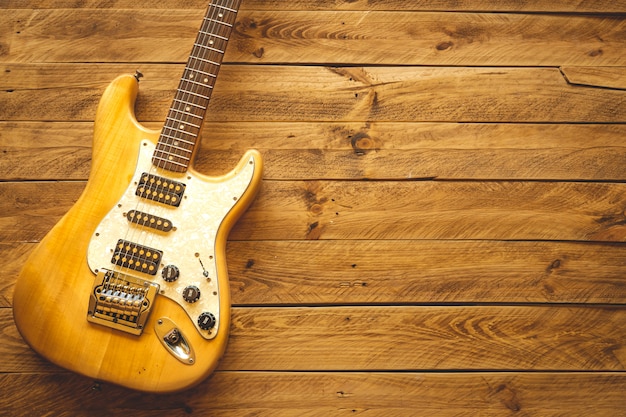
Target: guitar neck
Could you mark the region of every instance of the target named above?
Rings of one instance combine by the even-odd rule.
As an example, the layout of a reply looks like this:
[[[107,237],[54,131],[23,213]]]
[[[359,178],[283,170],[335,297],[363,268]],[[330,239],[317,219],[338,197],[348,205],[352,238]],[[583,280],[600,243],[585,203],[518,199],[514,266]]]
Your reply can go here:
[[[153,165],[173,172],[185,172],[191,163],[198,140],[201,128],[223,58],[230,35],[235,22],[241,0],[212,0],[208,8],[182,76],[152,158]]]

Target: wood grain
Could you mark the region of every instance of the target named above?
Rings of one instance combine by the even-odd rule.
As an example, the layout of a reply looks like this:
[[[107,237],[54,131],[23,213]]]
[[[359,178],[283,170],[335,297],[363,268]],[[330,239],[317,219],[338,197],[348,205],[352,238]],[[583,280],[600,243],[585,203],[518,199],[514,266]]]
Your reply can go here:
[[[227,252],[233,301],[237,305],[320,304],[469,303],[548,303],[583,303],[622,304],[626,298],[626,287],[623,280],[624,246],[620,244],[590,244],[557,242],[455,241],[382,241],[378,240],[364,241],[329,240],[325,241],[271,241],[249,242],[231,241]]]
[[[340,181],[264,181],[258,197],[231,232],[230,240],[331,240],[410,239],[567,240],[595,242],[626,242],[624,211],[626,204],[625,184],[616,183],[489,182],[419,181],[344,182]],[[0,184],[0,192],[8,206],[0,218],[4,242],[27,242],[39,240],[74,203],[84,188],[84,182],[17,182]]]
[[[230,339],[227,351],[218,367],[222,370],[291,371],[357,371],[456,370],[473,371],[490,370],[577,371],[623,371],[626,364],[626,337],[621,330],[626,314],[624,306],[604,307],[582,306],[427,306],[299,307],[254,307],[233,309]],[[3,372],[34,372],[43,366],[40,358],[26,346],[17,333],[8,309],[0,309],[3,337],[6,342],[0,348]]]
[[[363,415],[412,416],[419,414],[450,417],[469,413],[487,416],[514,415],[512,414],[567,416],[582,413],[590,416],[617,415],[626,405],[623,392],[626,387],[626,380],[622,374],[591,373],[497,373],[486,372],[479,374],[409,372],[405,373],[239,372],[217,372],[211,380],[185,393],[172,395],[148,395],[135,393],[115,387],[100,384],[69,374],[0,374],[0,385],[5,389],[0,401],[0,408],[17,416],[23,411],[18,405],[27,402],[30,412],[44,414],[49,410],[50,403],[56,403],[59,415],[86,416],[131,415],[141,417],[169,415],[182,416],[203,412],[221,416],[294,416]],[[242,392],[246,393],[244,400],[238,394]]]
[[[558,15],[534,14],[455,13],[364,11],[259,11],[241,12],[225,58],[226,62],[339,64],[343,62],[395,65],[566,65],[625,66],[626,60],[619,51],[626,27],[620,18],[587,15],[562,17]],[[0,59],[5,62],[84,62],[86,56],[93,62],[185,62],[192,45],[185,41],[192,38],[203,14],[195,10],[137,10],[130,14],[126,10],[106,9],[94,11],[82,9],[7,10],[3,19],[11,23],[0,37],[4,46]]]
[[[233,304],[237,306],[274,305],[406,304],[461,303],[573,303],[626,304],[626,291],[623,276],[625,246],[621,244],[594,244],[559,242],[457,241],[375,241],[320,240],[316,241],[230,241],[227,247],[227,260]],[[6,261],[0,269],[1,277],[16,277],[34,243],[0,244],[0,254]],[[0,280],[0,307],[10,307],[14,281],[10,279]]]
[[[578,0],[574,2],[566,0],[555,0],[548,2],[541,0],[476,0],[471,2],[464,2],[456,0],[319,0],[313,2],[304,0],[246,0],[241,7],[241,11],[250,10],[388,10],[411,11],[466,11],[475,12],[479,11],[528,12],[550,12],[587,13],[592,12],[606,14],[623,12],[626,8],[626,3],[622,0],[611,1],[607,0]],[[112,9],[141,9],[148,8],[145,3],[140,3],[130,0],[3,0],[0,4],[5,8],[40,8],[44,9],[85,8]],[[206,0],[160,0],[149,6],[150,9],[197,9],[200,14],[206,7]]]
[[[251,66],[225,66],[220,73],[219,85],[212,99],[212,111],[207,114],[207,121],[298,121],[366,122],[370,121],[417,122],[515,122],[580,123],[597,122],[623,123],[626,119],[626,111],[622,103],[626,96],[626,91],[568,85],[558,69],[544,68],[358,67],[353,68],[270,66],[260,71]],[[0,98],[4,106],[3,119],[9,121],[31,120],[46,121],[91,121],[101,94],[107,84],[120,73],[134,72],[134,67],[114,65],[58,65],[53,64],[27,65],[8,65],[0,78]],[[136,110],[140,121],[163,121],[183,67],[176,65],[142,66],[145,76]],[[41,106],[31,106],[36,102],[46,103]],[[14,88],[5,89],[10,83]]]
[[[260,149],[266,162],[263,178],[272,180],[349,179],[381,179],[410,180],[414,178],[512,180],[589,180],[618,181],[626,176],[626,150],[621,140],[626,134],[626,126],[611,124],[480,124],[392,122],[365,122],[326,123],[281,122],[267,123],[245,122],[214,122],[205,124],[201,147],[195,165],[200,171],[217,175],[229,171],[248,148]],[[87,179],[91,158],[92,123],[42,122],[0,122],[0,149],[5,157],[0,160],[0,170],[11,180]],[[150,128],[159,129],[159,123],[147,123]]]
[[[264,182],[258,200],[233,230],[226,250],[234,313],[230,346],[218,372],[195,388],[176,395],[144,395],[73,375],[44,361],[26,346],[14,326],[11,309],[15,277],[34,246],[79,197],[90,169],[95,108],[106,85],[119,74],[143,70],[137,109],[140,120],[155,129],[162,123],[206,4],[205,0],[163,0],[147,3],[125,0],[0,0],[0,256],[0,415],[108,416],[125,415],[306,416],[351,415],[377,416],[542,415],[626,416],[625,280],[625,197],[626,1],[460,0],[244,0],[234,36],[218,81],[196,164],[198,170],[218,176],[231,168],[246,149],[259,148],[265,160]]]
[[[626,77],[624,68],[620,67],[613,68],[599,67],[562,67],[561,70],[568,81],[572,84],[576,85],[593,86],[616,89],[622,90],[626,90]]]

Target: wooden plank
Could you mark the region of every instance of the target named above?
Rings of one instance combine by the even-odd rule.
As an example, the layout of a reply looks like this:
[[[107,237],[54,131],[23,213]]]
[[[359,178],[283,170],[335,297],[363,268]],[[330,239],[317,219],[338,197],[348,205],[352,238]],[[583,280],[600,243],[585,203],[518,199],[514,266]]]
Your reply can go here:
[[[340,307],[336,308],[299,308],[237,309],[234,315],[229,348],[220,366],[221,369],[274,370],[340,370],[363,369],[371,370],[456,369],[609,370],[624,370],[625,339],[620,330],[626,312],[625,308],[556,307]]]
[[[334,65],[350,62],[355,64],[418,65],[556,66],[561,65],[626,66],[626,58],[623,53],[626,20],[620,16],[535,14],[457,13],[362,11],[259,11],[241,11],[225,57],[226,62],[247,63],[296,63]],[[122,9],[102,9],[95,13],[90,9],[9,9],[3,15],[5,30],[0,33],[0,41],[3,45],[0,62],[185,62],[204,13],[198,10],[137,10],[132,13]]]
[[[578,0],[574,2],[567,0],[555,0],[548,2],[541,0],[476,0],[472,1],[444,0],[380,0],[376,1],[368,0],[317,0],[313,2],[306,0],[243,0],[240,10],[387,10],[410,11],[464,11],[539,12],[614,13],[621,13],[626,11],[626,2],[622,0]],[[207,0],[163,0],[149,5],[131,0],[1,0],[0,8],[23,9],[37,8],[41,9],[72,8],[126,9],[196,9],[200,11],[206,8]]]
[[[625,246],[618,244],[587,244],[559,242],[445,241],[358,241],[331,240],[327,241],[229,241],[227,252],[232,299],[234,305],[287,304],[355,304],[438,303],[528,303],[624,303],[626,299],[626,287],[623,280]]]
[[[2,243],[19,243],[39,241],[69,209],[76,201],[85,186],[86,182],[46,183],[37,183],[18,182],[14,183],[0,183],[0,195],[5,198],[0,219],[0,230],[4,239]]]
[[[560,242],[446,241],[328,241],[230,241],[227,247],[227,260],[233,305],[239,306],[270,305],[449,303],[580,303],[626,304],[626,288],[623,277],[625,245],[621,244],[588,244]],[[0,307],[10,307],[14,283],[34,243],[8,243],[0,245],[0,254],[6,261],[0,268]]]
[[[3,356],[0,360],[0,376],[6,373],[43,372],[59,372],[59,368],[47,361],[33,351],[24,341],[18,331],[13,318],[12,309],[8,308],[0,308],[0,325],[1,323],[0,334],[3,339],[3,343],[0,347],[0,352]]]
[[[265,181],[259,196],[231,233],[232,240],[337,239],[477,239],[544,240],[624,241],[626,237],[623,209],[626,205],[623,184],[514,182],[440,182],[424,181],[402,182],[344,182],[340,181],[276,182]]]
[[[569,306],[449,306],[267,307],[233,308],[229,346],[219,366],[221,370],[288,371],[366,371],[455,370],[474,371],[487,370],[510,371],[623,371],[626,363],[626,335],[623,331],[626,307]],[[44,362],[23,342],[14,325],[10,309],[2,308],[0,314],[3,342],[0,346],[0,372],[24,372],[53,371],[55,367]]]
[[[304,308],[250,308],[234,310],[229,347],[220,368],[224,370],[357,370],[411,370],[426,369],[449,370],[607,370],[623,371],[626,360],[626,335],[621,331],[626,312],[625,307],[607,308],[583,307],[371,307]]]
[[[45,415],[53,402],[56,414],[80,417],[123,415],[132,415],[137,417],[162,416],[164,412],[175,416],[199,413],[223,416],[297,416],[360,415],[413,416],[418,415],[441,416],[475,415],[498,416],[521,412],[525,415],[556,415],[621,416],[626,404],[623,393],[626,388],[626,376],[622,373],[605,374],[597,373],[442,373],[409,372],[405,373],[347,373],[217,372],[210,380],[187,392],[167,395],[138,394],[117,387],[92,383],[80,377],[68,374],[0,374],[0,388],[4,394],[0,399],[0,408],[12,415],[22,415],[24,402],[29,404],[28,411],[36,415]]]
[[[24,180],[42,179],[47,180],[62,180],[87,179],[91,163],[93,127],[93,123],[26,123],[0,123],[0,150],[3,156],[0,160],[0,174],[3,179]]]
[[[395,239],[568,240],[614,242],[626,242],[624,211],[626,205],[625,183],[490,182],[384,181],[378,182],[330,181],[264,181],[258,197],[233,229],[231,240],[274,240]],[[0,243],[38,241],[74,203],[84,187],[85,182],[0,183],[0,195],[5,203],[0,222]]]
[[[624,68],[596,67],[563,67],[560,69],[570,84],[597,87],[613,88],[615,89],[626,90],[626,72]]]
[[[396,67],[345,68],[273,66],[263,67],[234,65],[223,67],[212,101],[213,105],[207,116],[207,121],[324,121],[347,122],[351,121],[440,122],[502,122],[615,123],[626,122],[626,107],[622,105],[626,92],[602,88],[591,88],[569,85],[558,70],[553,68],[462,68]],[[86,64],[64,65],[52,64],[28,65],[10,64],[0,74],[0,100],[3,106],[2,120],[92,121],[101,92],[118,73],[134,71],[134,65],[90,65]],[[149,65],[142,69],[145,74],[137,107],[138,119],[144,121],[164,120],[182,68],[178,65]],[[32,106],[42,101],[46,106]]]
[[[367,416],[550,415],[626,416],[625,258],[626,208],[625,178],[626,89],[623,84],[626,0],[474,0],[244,0],[237,28],[216,92],[197,160],[200,171],[217,174],[229,169],[247,147],[260,147],[266,162],[265,179],[259,198],[233,231],[227,249],[234,306],[231,345],[218,373],[195,389],[174,395],[146,395],[91,381],[48,364],[25,345],[13,324],[11,302],[14,280],[32,247],[77,199],[89,170],[92,122],[102,89],[120,72],[144,71],[138,103],[139,118],[155,127],[163,120],[207,0],[164,0],[148,4],[129,0],[0,0],[0,252],[4,261],[0,267],[0,415],[216,415],[315,416],[363,414]]]
[[[619,181],[626,177],[626,147],[620,145],[626,133],[626,125],[600,124],[573,125],[553,124],[474,124],[442,123],[358,123],[238,122],[224,123],[214,122],[205,124],[201,147],[196,160],[196,167],[202,172],[217,174],[230,171],[246,148],[261,149],[265,163],[264,178],[272,180],[347,179],[404,179],[415,177],[446,179],[497,179],[570,180]],[[5,156],[0,161],[0,172],[6,180],[86,179],[90,169],[92,123],[38,122],[0,122],[0,149]],[[151,128],[159,128],[159,123],[148,123]]]
[[[6,244],[0,244],[0,255],[4,261],[0,266],[0,308],[11,307],[11,303],[14,284],[20,271],[35,244],[21,243],[8,243]]]

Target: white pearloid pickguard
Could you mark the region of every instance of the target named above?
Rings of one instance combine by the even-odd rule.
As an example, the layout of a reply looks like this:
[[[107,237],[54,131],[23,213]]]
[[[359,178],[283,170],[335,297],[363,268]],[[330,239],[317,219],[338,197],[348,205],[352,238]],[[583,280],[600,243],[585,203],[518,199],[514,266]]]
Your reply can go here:
[[[95,274],[99,270],[105,269],[117,271],[156,283],[160,286],[158,296],[165,296],[176,302],[184,308],[200,334],[208,340],[216,336],[220,324],[219,295],[215,250],[217,234],[224,219],[250,185],[255,171],[255,162],[252,157],[241,171],[223,181],[207,180],[198,176],[192,171],[181,173],[159,170],[154,167],[151,160],[155,145],[145,139],[141,144],[137,167],[129,186],[118,203],[103,219],[92,237],[87,254],[89,267]],[[121,239],[162,251],[163,256],[155,276],[114,265],[112,259],[115,245]],[[141,198],[135,195],[142,173],[151,173],[186,184],[186,189],[179,207],[173,207]],[[169,220],[174,229],[168,233],[128,222],[126,215],[132,209]],[[209,331],[200,329],[197,318],[204,312],[210,312],[216,317],[216,325]],[[180,271],[179,279],[171,283],[164,280],[161,273],[164,266],[175,265]],[[191,303],[184,300],[182,291],[189,286],[200,288],[200,298],[195,302]]]

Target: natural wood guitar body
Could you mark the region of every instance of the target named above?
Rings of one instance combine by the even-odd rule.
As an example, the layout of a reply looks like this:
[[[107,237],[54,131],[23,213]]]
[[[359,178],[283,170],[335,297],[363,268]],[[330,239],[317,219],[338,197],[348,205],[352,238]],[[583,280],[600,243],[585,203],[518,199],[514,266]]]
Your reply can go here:
[[[89,246],[101,222],[132,185],[142,141],[157,144],[159,133],[140,126],[134,115],[134,104],[139,84],[133,75],[124,75],[112,82],[103,95],[96,115],[91,173],[84,192],[72,208],[47,235],[31,254],[17,281],[13,300],[15,321],[21,334],[31,347],[53,363],[91,378],[149,392],[170,392],[187,388],[206,378],[216,366],[227,344],[230,315],[230,298],[224,251],[228,232],[252,200],[260,184],[262,164],[258,151],[247,151],[234,171],[220,177],[206,177],[190,168],[183,176],[198,182],[223,185],[234,179],[245,169],[253,168],[246,189],[231,205],[215,233],[214,248],[209,249],[215,254],[214,265],[219,293],[220,321],[216,336],[209,340],[202,336],[181,304],[165,296],[157,295],[142,333],[138,336],[87,321],[89,296],[93,289],[95,275],[87,263]],[[154,330],[163,317],[175,323],[195,351],[194,363],[184,363],[168,352]],[[160,273],[150,279],[164,286]],[[190,223],[202,227],[190,211]],[[202,209],[201,196],[193,196],[199,201],[194,210]],[[180,229],[174,239],[186,239]],[[185,204],[176,209],[185,211]]]

